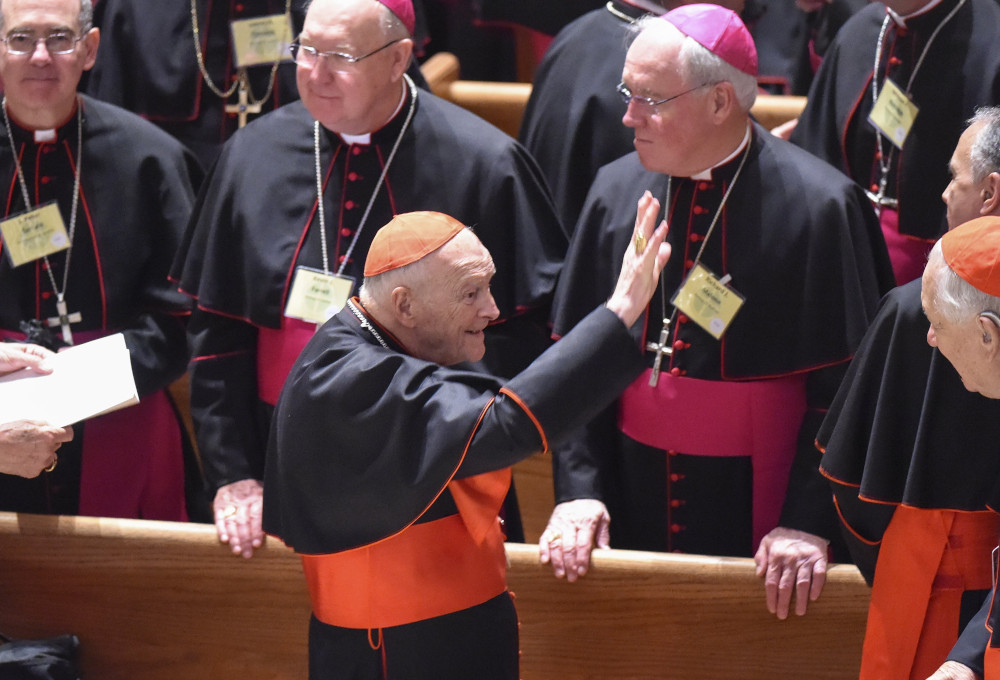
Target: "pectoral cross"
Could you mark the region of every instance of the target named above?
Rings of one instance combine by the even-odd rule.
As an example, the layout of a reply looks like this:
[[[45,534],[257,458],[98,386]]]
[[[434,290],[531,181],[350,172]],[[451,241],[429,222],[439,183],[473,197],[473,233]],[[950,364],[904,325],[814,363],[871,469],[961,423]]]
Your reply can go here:
[[[69,313],[67,305],[62,297],[58,297],[56,303],[58,316],[47,318],[46,322],[49,327],[53,328],[57,326],[61,327],[63,341],[68,345],[73,345],[73,340],[70,325],[72,323],[78,323],[82,321],[82,317],[79,312]]]
[[[661,369],[662,360],[664,355],[671,356],[673,351],[672,347],[668,344],[669,340],[669,333],[670,319],[665,317],[658,342],[648,342],[646,345],[646,351],[652,351],[656,353],[649,382],[650,386],[654,387],[658,384],[658,380]]]
[[[262,105],[260,102],[254,103],[249,103],[249,87],[247,79],[241,72],[238,89],[238,103],[233,105],[225,105],[225,111],[230,114],[238,114],[238,128],[243,128],[247,123],[247,118],[249,114],[259,114],[262,110]]]
[[[874,193],[870,190],[866,190],[867,195],[874,207],[876,215],[880,215],[883,208],[889,208],[893,210],[898,209],[898,200],[885,196],[885,192],[887,183],[887,173],[883,173],[879,186],[878,193]]]

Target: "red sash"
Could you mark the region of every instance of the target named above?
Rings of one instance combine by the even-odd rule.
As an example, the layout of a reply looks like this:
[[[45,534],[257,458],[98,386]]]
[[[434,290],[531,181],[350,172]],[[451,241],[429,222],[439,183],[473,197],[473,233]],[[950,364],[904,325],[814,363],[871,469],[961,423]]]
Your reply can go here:
[[[806,410],[805,379],[803,375],[743,382],[698,380],[661,373],[656,388],[649,385],[651,370],[647,370],[627,388],[619,400],[618,427],[625,435],[643,444],[666,451],[677,451],[689,455],[731,457],[751,457],[753,470],[753,546],[777,525],[795,452],[798,433]]]
[[[87,420],[83,429],[82,460],[78,514],[86,516],[151,519],[171,521],[187,521],[184,473],[184,458],[181,426],[165,389],[142,397],[140,404]],[[108,335],[115,331],[84,331],[74,333],[74,341],[79,344]],[[23,339],[24,335],[2,331],[0,337]]]
[[[970,512],[919,509],[901,506],[896,510],[883,538],[875,573],[867,624],[859,680],[925,680],[945,661],[958,636],[962,593],[968,590],[987,590],[991,584],[990,554],[996,542],[1000,516],[990,511]]]
[[[396,534],[374,544],[338,553],[318,555],[301,555],[314,613],[320,621],[334,626],[371,630],[411,623],[451,613],[485,602],[506,591],[506,560],[503,547],[504,537],[497,514],[510,483],[511,471],[506,469],[452,482],[448,484],[460,513],[421,524],[413,524]]]
[[[257,366],[258,384],[258,397],[272,406],[276,404],[282,388],[296,359],[317,330],[316,324],[288,317],[282,317],[282,329],[258,328]]]
[[[934,242],[921,239],[901,234],[898,227],[898,211],[886,208],[882,208],[880,215],[880,221],[883,233],[897,285],[902,285],[921,277],[927,260],[927,256]]]

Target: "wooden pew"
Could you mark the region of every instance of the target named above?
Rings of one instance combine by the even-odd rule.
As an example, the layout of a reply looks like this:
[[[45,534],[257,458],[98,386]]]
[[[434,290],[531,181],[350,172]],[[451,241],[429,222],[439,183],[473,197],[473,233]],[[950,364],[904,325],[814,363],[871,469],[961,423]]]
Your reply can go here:
[[[0,513],[0,631],[18,638],[46,637],[72,631],[81,639],[81,670],[84,680],[165,680],[210,678],[252,680],[301,680],[306,678],[308,599],[297,556],[272,539],[249,561],[234,557],[216,540],[213,526],[75,517],[49,517]],[[538,564],[536,547],[509,543],[510,583],[519,611],[523,680],[674,678],[689,680],[762,680],[788,676],[803,680],[847,680],[857,675],[868,593],[855,568],[839,565],[831,569],[825,591],[806,617],[779,621],[765,611],[761,585],[749,560],[610,551],[596,554],[591,574],[575,584],[554,580],[549,569]]]
[[[438,53],[429,58],[421,67],[431,86],[434,93],[473,112],[512,136],[517,137],[524,110],[531,92],[531,85],[527,83],[468,81],[460,80],[460,66],[456,57],[449,53]],[[760,94],[751,112],[767,130],[799,116],[805,104],[805,97]]]

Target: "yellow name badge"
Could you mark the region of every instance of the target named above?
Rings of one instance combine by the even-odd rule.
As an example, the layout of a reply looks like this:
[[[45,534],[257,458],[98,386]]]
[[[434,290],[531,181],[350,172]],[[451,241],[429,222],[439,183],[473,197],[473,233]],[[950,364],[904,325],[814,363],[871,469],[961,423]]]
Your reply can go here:
[[[289,16],[282,14],[231,21],[231,29],[237,67],[246,67],[261,64],[269,64],[292,59],[288,48],[292,41],[292,29]]]
[[[304,267],[297,267],[285,312],[286,316],[318,324],[323,324],[343,308],[353,292],[354,278],[335,275]]]
[[[707,269],[699,264],[693,268],[672,301],[677,308],[714,337],[720,340],[744,302],[744,298],[717,278]]]
[[[895,83],[887,79],[868,118],[869,122],[879,131],[891,140],[896,147],[901,149],[918,113],[919,109]]]
[[[70,244],[62,217],[57,203],[53,201],[39,207],[11,217],[0,222],[0,232],[2,232],[4,244],[14,267],[36,260],[68,248]]]

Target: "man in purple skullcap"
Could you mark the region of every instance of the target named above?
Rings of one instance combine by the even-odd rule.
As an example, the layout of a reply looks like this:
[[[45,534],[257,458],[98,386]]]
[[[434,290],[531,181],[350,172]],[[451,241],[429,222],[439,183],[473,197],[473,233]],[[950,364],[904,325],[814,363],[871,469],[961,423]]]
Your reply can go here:
[[[413,16],[411,0],[313,0],[294,46],[300,100],[256,120],[227,142],[206,183],[172,274],[182,290],[198,300],[190,325],[192,414],[207,478],[215,491],[215,520],[220,539],[246,558],[262,543],[261,506],[265,440],[273,407],[292,363],[321,323],[342,308],[361,280],[366,254],[378,227],[402,212],[430,210],[447,214],[474,228],[496,261],[498,274],[492,286],[501,317],[486,330],[485,368],[494,374],[510,376],[537,354],[547,340],[548,305],[567,242],[543,180],[530,156],[513,140],[475,116],[417,88],[405,72],[411,60]]]
[[[575,229],[554,302],[554,334],[564,334],[613,288],[615,260],[628,244],[634,197],[648,188],[664,207],[674,253],[635,340],[647,349],[648,370],[625,391],[617,404],[553,452],[557,507],[540,542],[542,558],[552,562],[556,575],[573,579],[586,571],[592,545],[719,555],[751,556],[762,545],[761,569],[779,559],[789,538],[817,523],[837,527],[827,484],[819,475],[814,433],[850,359],[892,278],[876,222],[862,191],[842,174],[756,125],[748,116],[756,95],[756,51],[747,31],[734,12],[714,5],[688,5],[640,22],[638,35],[628,51],[618,91],[628,106],[622,122],[634,131],[635,152],[600,169]],[[810,555],[810,565],[826,559],[826,543]]]

